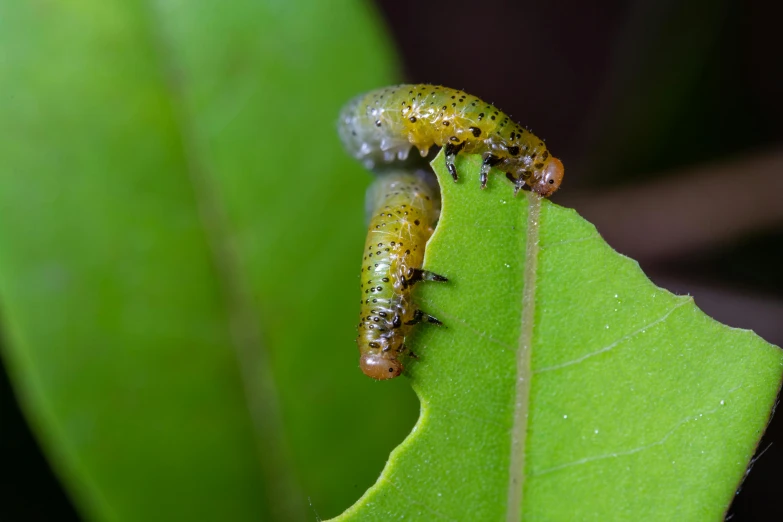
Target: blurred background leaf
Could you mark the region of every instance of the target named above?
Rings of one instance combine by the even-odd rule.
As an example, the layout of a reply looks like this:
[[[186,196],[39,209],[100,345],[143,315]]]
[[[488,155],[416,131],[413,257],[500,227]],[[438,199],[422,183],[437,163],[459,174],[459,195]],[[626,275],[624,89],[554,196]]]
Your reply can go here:
[[[368,175],[341,151],[333,128],[340,106],[355,93],[394,81],[394,59],[369,7],[358,2],[235,2],[6,2],[0,5],[0,278],[6,361],[19,398],[54,467],[84,514],[103,520],[216,520],[303,519],[309,511],[307,496],[321,515],[338,514],[372,484],[388,454],[414,423],[417,403],[404,381],[380,388],[357,372],[354,332],[358,258],[364,236],[362,206]]]

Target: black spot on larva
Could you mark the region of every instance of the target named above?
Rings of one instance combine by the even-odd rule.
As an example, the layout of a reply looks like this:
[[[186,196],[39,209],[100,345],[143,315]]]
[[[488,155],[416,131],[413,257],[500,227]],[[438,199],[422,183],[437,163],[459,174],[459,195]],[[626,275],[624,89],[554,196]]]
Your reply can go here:
[[[377,245],[378,247],[382,247],[383,245],[383,243],[378,243]]]
[[[452,142],[459,142],[459,138],[455,136],[452,136],[448,139]]]
[[[482,132],[480,128],[476,127],[470,127],[469,129],[471,133],[472,133],[474,137],[478,137],[480,136]]]
[[[520,150],[518,146],[512,146],[507,149],[510,155],[515,156],[519,154]]]
[[[416,226],[420,225],[420,222],[417,218],[414,222],[414,223]]]
[[[409,119],[410,122],[415,123],[417,120],[418,119],[414,116],[411,116]]]
[[[377,299],[372,299],[373,304],[374,303],[377,303]]]
[[[445,126],[449,126],[450,124],[451,123],[447,120],[445,120],[444,122],[443,120],[443,125]]]
[[[542,169],[544,166],[544,164],[542,163],[536,163],[535,166],[536,169]]]
[[[370,342],[369,345],[372,348],[380,348],[380,344],[376,342]]]
[[[542,159],[545,160],[549,157],[549,155],[548,151],[544,151],[542,154]]]
[[[447,106],[445,104],[442,108],[442,110],[447,110]]]
[[[395,244],[395,242],[393,241],[390,243],[393,247]]]
[[[382,120],[376,120],[375,124],[377,128],[378,127],[381,127],[382,122],[380,121]]]
[[[452,107],[456,107],[456,103],[452,103]]]
[[[554,184],[554,179],[551,179],[547,182],[550,184]]]
[[[381,320],[377,317],[373,317],[373,321],[375,322],[379,322]]]
[[[406,256],[407,255],[410,255],[411,251],[409,249],[405,251]]]
[[[380,290],[381,292],[383,288],[382,286],[378,286],[377,288],[376,286],[376,290],[380,292]]]
[[[478,121],[480,121],[484,118],[485,114],[483,112],[478,114]]]
[[[495,120],[496,118],[494,115],[490,117],[491,120]]]
[[[381,281],[385,282],[389,282],[389,278],[385,277],[381,279],[383,280]]]

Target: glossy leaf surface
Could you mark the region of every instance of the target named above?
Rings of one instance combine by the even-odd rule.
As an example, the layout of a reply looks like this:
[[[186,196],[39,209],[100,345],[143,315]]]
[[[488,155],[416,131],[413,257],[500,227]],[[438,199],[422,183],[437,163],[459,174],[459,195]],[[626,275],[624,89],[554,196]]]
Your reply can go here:
[[[421,359],[409,363],[411,383],[422,401],[422,415],[413,433],[393,453],[378,483],[339,520],[631,520],[721,520],[741,480],[770,414],[781,380],[783,353],[751,332],[723,326],[702,313],[689,296],[676,296],[651,284],[634,261],[615,252],[602,240],[595,228],[572,211],[522,192],[516,199],[503,175],[496,172],[485,192],[478,189],[478,156],[458,161],[459,183],[453,184],[440,155],[433,162],[443,190],[443,217],[427,248],[425,267],[450,278],[448,285],[420,285],[421,307],[447,324],[445,328],[420,328],[412,347]]]

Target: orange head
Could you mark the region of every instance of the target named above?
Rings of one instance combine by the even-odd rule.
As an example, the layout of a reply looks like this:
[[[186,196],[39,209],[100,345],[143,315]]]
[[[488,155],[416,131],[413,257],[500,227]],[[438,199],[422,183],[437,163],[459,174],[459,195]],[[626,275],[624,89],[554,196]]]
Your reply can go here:
[[[547,197],[553,194],[559,188],[564,176],[564,168],[562,162],[556,158],[551,157],[546,165],[539,171],[535,173],[531,183],[531,190],[537,193],[543,197]]]
[[[360,362],[360,367],[364,374],[376,380],[387,380],[399,376],[404,369],[402,364],[395,359],[387,359],[378,354],[366,353],[361,355]]]

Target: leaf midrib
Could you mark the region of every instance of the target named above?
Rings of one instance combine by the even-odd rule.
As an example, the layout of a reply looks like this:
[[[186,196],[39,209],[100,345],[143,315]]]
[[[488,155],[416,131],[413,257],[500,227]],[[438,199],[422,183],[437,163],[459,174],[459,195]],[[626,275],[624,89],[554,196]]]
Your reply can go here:
[[[524,267],[520,333],[518,340],[515,397],[513,415],[513,425],[511,433],[511,452],[509,462],[508,487],[506,518],[507,522],[516,522],[521,521],[523,493],[525,477],[525,454],[528,420],[530,385],[532,375],[531,364],[532,341],[535,312],[536,277],[539,248],[539,222],[541,207],[541,197],[527,192],[528,206]]]

